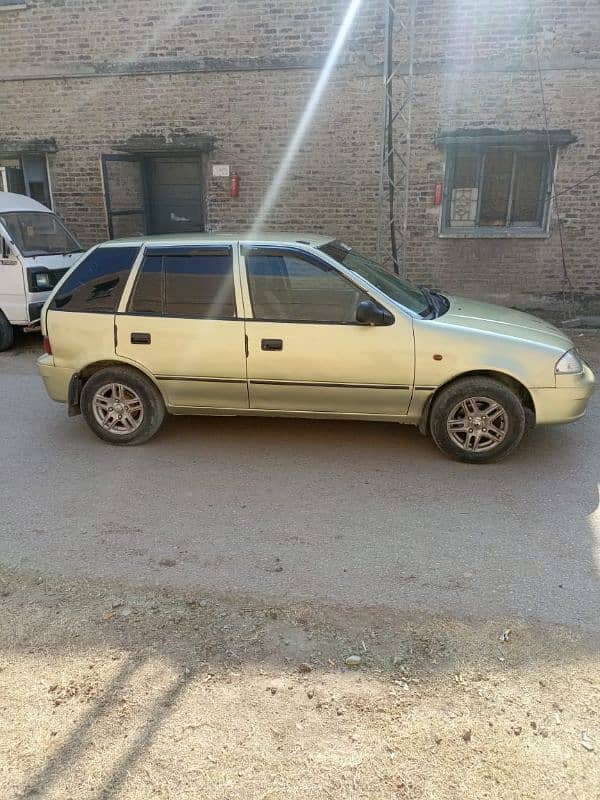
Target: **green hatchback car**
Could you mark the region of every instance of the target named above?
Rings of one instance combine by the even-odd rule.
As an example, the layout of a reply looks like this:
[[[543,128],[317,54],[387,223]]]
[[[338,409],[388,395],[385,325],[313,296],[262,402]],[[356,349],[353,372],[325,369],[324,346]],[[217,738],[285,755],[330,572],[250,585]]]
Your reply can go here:
[[[506,457],[519,443],[528,426],[570,422],[583,416],[594,385],[594,376],[565,333],[536,317],[509,309],[443,294],[412,285],[331,237],[299,234],[254,237],[222,234],[140,238],[107,242],[91,249],[57,285],[42,311],[45,352],[38,366],[50,397],[68,405],[69,416],[82,413],[92,430],[103,440],[119,445],[144,443],[159,430],[166,413],[305,417],[392,421],[418,425],[448,457],[477,464]]]

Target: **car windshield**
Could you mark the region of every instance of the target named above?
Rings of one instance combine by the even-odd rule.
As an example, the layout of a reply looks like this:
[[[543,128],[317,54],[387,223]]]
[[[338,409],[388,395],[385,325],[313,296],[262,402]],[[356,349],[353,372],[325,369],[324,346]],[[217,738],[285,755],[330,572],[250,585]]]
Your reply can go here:
[[[425,292],[396,275],[384,269],[376,263],[353,250],[346,245],[336,241],[332,241],[324,245],[319,249],[366,280],[393,300],[413,311],[420,314],[424,314],[430,311],[430,304]]]
[[[0,220],[23,257],[66,254],[77,252],[81,252],[82,248],[54,214],[49,212],[35,212],[17,211],[0,214]]]

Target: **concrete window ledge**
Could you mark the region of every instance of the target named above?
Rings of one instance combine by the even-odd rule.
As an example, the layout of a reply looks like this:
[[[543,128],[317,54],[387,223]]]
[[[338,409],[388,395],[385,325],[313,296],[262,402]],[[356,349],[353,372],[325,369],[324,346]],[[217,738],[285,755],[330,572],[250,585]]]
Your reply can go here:
[[[549,239],[551,234],[549,231],[544,231],[537,229],[531,231],[523,228],[519,229],[501,228],[496,232],[491,232],[486,230],[472,229],[462,231],[446,229],[442,231],[438,232],[438,238],[443,239],[501,239],[505,240],[512,239]]]

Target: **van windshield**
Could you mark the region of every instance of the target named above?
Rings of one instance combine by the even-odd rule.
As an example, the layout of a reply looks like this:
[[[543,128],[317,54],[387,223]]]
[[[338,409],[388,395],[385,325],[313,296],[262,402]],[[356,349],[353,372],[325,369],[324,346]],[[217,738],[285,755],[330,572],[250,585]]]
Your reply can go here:
[[[0,217],[0,222],[6,230],[23,257],[66,254],[77,252],[82,252],[82,248],[76,240],[53,213],[42,212],[17,211],[3,213]]]

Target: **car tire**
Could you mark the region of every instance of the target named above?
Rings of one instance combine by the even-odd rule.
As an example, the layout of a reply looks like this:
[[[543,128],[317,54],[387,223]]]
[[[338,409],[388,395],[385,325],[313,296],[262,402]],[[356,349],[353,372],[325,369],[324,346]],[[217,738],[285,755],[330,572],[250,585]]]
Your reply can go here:
[[[10,349],[14,343],[14,328],[1,310],[0,312],[0,352]]]
[[[82,413],[88,425],[99,438],[114,445],[138,445],[147,442],[158,432],[164,420],[165,408],[163,399],[159,391],[151,381],[136,371],[125,367],[108,367],[93,374],[85,383],[82,390],[80,404]]]
[[[498,461],[508,456],[519,444],[527,428],[526,412],[520,399],[512,390],[498,380],[475,376],[457,380],[441,391],[432,404],[430,418],[430,430],[433,440],[441,451],[454,460],[469,463],[486,463]]]

